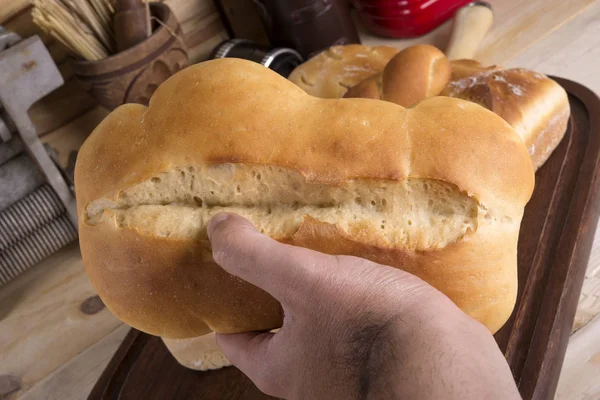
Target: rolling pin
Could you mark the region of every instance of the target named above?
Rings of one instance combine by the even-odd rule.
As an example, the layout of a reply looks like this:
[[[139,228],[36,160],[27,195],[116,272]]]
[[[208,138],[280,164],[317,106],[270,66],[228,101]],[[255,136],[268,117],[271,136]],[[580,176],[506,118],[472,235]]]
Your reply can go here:
[[[470,59],[474,58],[478,47],[493,24],[493,11],[488,3],[477,1],[459,9],[454,16],[452,31],[448,46],[445,53],[448,59],[452,60],[461,59]]]
[[[147,3],[142,0],[116,0],[114,23],[115,35],[118,53],[134,46],[147,39],[151,34],[151,28],[149,10]]]

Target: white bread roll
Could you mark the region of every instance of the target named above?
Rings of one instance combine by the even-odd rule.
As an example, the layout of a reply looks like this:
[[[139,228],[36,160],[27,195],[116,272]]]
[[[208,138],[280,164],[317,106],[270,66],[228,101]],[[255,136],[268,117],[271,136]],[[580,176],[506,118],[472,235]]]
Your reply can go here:
[[[180,71],[157,89],[148,107],[130,104],[113,111],[90,135],[80,150],[75,172],[81,250],[86,270],[101,299],[118,318],[142,331],[168,338],[193,338],[213,331],[225,333],[272,329],[282,325],[281,305],[265,292],[230,275],[213,262],[205,227],[211,216],[222,211],[236,212],[252,221],[257,228],[279,241],[328,253],[359,256],[414,273],[447,294],[460,308],[495,332],[506,321],[514,305],[517,287],[516,254],[520,221],[534,186],[534,173],[526,148],[511,127],[495,114],[474,103],[445,97],[430,98],[409,109],[387,102],[364,99],[320,99],[308,95],[292,83],[256,63],[234,59],[212,60]]]
[[[443,53],[435,47],[430,45],[415,45],[401,51],[391,58],[381,73],[367,79],[351,88],[345,93],[344,97],[349,98],[359,97],[385,100],[405,107],[409,107],[425,98],[439,95],[446,86],[451,76],[452,71],[450,62]]]

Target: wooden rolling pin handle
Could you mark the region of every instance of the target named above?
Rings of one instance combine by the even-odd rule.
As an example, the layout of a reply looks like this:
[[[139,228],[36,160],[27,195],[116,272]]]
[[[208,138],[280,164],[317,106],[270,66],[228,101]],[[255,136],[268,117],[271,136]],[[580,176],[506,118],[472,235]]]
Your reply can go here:
[[[115,6],[117,14],[119,12],[135,9],[145,7],[145,4],[143,0],[117,0]]]
[[[116,3],[116,12],[114,18],[115,37],[117,46],[117,51],[121,52],[140,43],[149,37],[149,31],[150,24],[147,5],[143,0],[118,0]]]
[[[493,12],[490,5],[484,2],[474,2],[458,10],[454,17],[452,32],[446,52],[447,57],[451,60],[458,59],[470,59],[474,58],[478,47],[493,24]]]

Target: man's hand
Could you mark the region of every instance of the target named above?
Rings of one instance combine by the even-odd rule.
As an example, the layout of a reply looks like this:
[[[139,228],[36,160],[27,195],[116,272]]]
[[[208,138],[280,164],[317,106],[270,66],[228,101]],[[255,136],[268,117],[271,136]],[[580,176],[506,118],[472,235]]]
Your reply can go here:
[[[277,333],[259,332],[236,334],[217,334],[217,340],[225,355],[265,393],[278,397],[308,399],[383,399],[391,398],[414,399],[520,399],[519,395],[506,361],[488,330],[465,314],[440,292],[415,276],[397,269],[354,257],[328,255],[302,248],[282,244],[256,231],[250,222],[236,215],[220,213],[210,221],[208,231],[215,261],[228,272],[266,291],[281,303],[284,313],[283,325]]]

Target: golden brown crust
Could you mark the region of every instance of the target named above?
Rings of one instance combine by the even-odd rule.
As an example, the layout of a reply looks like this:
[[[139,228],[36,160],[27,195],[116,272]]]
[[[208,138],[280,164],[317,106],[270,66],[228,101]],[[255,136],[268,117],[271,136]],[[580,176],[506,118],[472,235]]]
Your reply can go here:
[[[382,99],[407,107],[427,97],[441,95],[461,98],[476,102],[503,117],[517,132],[524,141],[530,153],[535,169],[539,168],[557,147],[565,133],[570,113],[567,95],[563,88],[552,80],[539,73],[522,69],[503,70],[501,66],[483,66],[475,60],[453,60],[449,62],[445,57],[441,58],[434,51],[440,52],[432,46],[420,45],[410,47],[397,54],[397,50],[392,48],[373,50],[367,45],[336,46],[334,54],[324,54],[319,58],[312,59],[298,67],[290,79],[308,93],[318,97],[337,97]],[[428,56],[439,60],[431,74],[426,61]]]
[[[444,88],[450,79],[451,71],[450,62],[442,52],[433,46],[427,45],[416,45],[403,50],[391,59],[382,72],[381,99],[407,107],[416,103],[425,98],[438,95]]]
[[[491,110],[500,116],[511,125],[523,140],[531,156],[535,169],[539,168],[546,160],[559,143],[566,131],[566,127],[570,113],[568,98],[566,92],[559,84],[540,73],[519,68],[503,70],[496,67],[483,68],[479,65],[480,71],[472,75],[452,80],[444,90],[442,95],[460,98],[475,102]],[[476,71],[478,63],[459,60],[459,70],[468,64],[471,70]]]
[[[516,291],[516,248],[519,220],[533,189],[534,177],[531,162],[522,141],[502,119],[474,103],[442,97],[429,99],[408,110],[391,103],[361,99],[326,100],[312,97],[267,68],[244,60],[222,59],[196,65],[176,74],[156,91],[149,108],[137,105],[125,105],[112,112],[89,137],[80,150],[75,176],[80,224],[80,244],[86,269],[101,298],[117,317],[141,330],[165,337],[181,338],[194,337],[207,333],[209,328],[222,333],[269,329],[279,326],[282,316],[279,304],[266,293],[227,274],[211,261],[209,242],[143,235],[134,228],[119,228],[112,223],[87,224],[85,209],[90,202],[99,198],[116,199],[121,191],[161,173],[180,166],[237,163],[278,165],[299,170],[307,180],[333,185],[354,178],[399,180],[414,177],[447,181],[510,221],[500,230],[489,230],[484,227],[445,248],[433,251],[412,251],[368,245],[334,226],[308,219],[293,236],[280,240],[334,254],[352,254],[409,270],[441,289],[466,311],[495,331],[510,316]]]
[[[111,224],[90,225],[82,223],[80,227],[80,245],[86,270],[97,292],[114,315],[137,329],[168,338],[190,338],[210,333],[211,329],[225,333],[246,331],[281,326],[282,312],[279,303],[265,292],[230,275],[212,261],[210,246],[207,241],[179,240],[142,235],[131,229],[120,229]]]
[[[363,98],[381,100],[381,74],[377,74],[363,81],[352,87],[344,94],[343,98]]]
[[[319,54],[297,67],[289,76],[289,80],[313,96],[324,98],[341,98],[348,89],[368,78],[381,72],[390,59],[398,52],[397,48],[385,46],[369,46],[353,44],[342,46],[335,46]]]
[[[451,77],[451,67],[450,62],[440,50],[431,45],[415,45],[402,50],[391,59],[381,73],[370,78],[349,89],[343,97],[348,98],[357,97],[379,99],[391,102],[406,107],[410,106],[425,98],[438,95],[445,87]]]
[[[516,268],[504,268],[515,263],[518,229],[500,231],[490,228],[479,229],[476,235],[468,235],[462,240],[443,249],[431,251],[408,251],[404,249],[388,249],[377,246],[369,246],[349,236],[333,225],[327,224],[308,218],[303,225],[293,237],[285,242],[293,245],[310,248],[325,253],[351,255],[366,258],[381,264],[393,266],[414,274],[445,293],[449,297],[464,311],[484,324],[493,332],[497,331],[504,323],[512,311],[516,297]]]
[[[294,85],[263,67],[235,59],[203,62],[175,75],[157,90],[147,111],[145,106],[128,104],[112,112],[88,138],[80,150],[75,176],[80,207],[98,198],[115,198],[119,191],[178,166],[211,164],[227,162],[279,165],[300,170],[309,181],[333,183],[355,178],[398,179],[415,176],[452,182],[485,204],[493,203],[501,194],[512,201],[525,204],[531,193],[533,181],[518,137],[506,123],[478,105],[457,99],[431,98],[408,110],[391,103],[360,99],[320,99],[309,96]],[[462,156],[469,148],[488,157]],[[510,149],[515,154],[507,159],[502,153]],[[369,147],[365,149],[364,138],[369,138]],[[488,162],[497,153],[496,163]],[[427,171],[416,176],[415,171]]]

